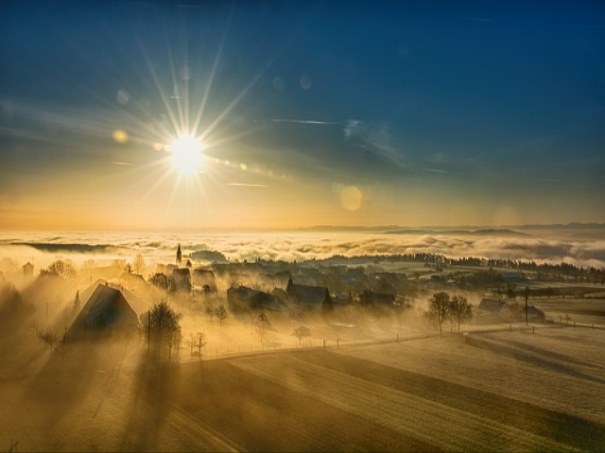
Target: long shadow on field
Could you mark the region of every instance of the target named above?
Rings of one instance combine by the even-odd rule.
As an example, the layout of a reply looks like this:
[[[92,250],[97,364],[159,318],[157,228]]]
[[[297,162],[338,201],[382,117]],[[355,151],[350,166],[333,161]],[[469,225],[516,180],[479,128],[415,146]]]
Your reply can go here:
[[[132,384],[134,398],[127,413],[127,419],[124,429],[121,451],[140,451],[157,450],[160,431],[170,411],[175,388],[178,382],[179,364],[171,362],[159,356],[153,351],[145,350],[139,358]]]
[[[182,367],[178,406],[190,419],[198,420],[201,428],[197,434],[200,444],[209,444],[203,440],[210,436],[219,436],[228,445],[237,450],[264,451],[438,451],[435,447],[405,436],[390,429],[297,392],[284,386],[278,385],[254,374],[250,374],[231,364],[229,360],[218,360],[199,364],[192,363]]]
[[[588,367],[595,367],[594,363],[585,362],[574,357],[556,352],[529,344],[510,340],[504,340],[497,338],[489,337],[489,341],[512,346],[518,349],[532,352],[544,357],[555,360]],[[473,338],[477,338],[479,335],[473,335]]]
[[[88,344],[70,344],[59,350],[48,352],[49,356],[47,361],[31,382],[25,395],[24,403],[27,407],[31,403],[32,418],[38,420],[37,429],[53,434],[53,428],[71,411],[80,406],[82,402],[93,388],[99,388],[99,384],[102,380],[106,380],[108,375],[106,369],[113,363],[108,361],[106,356],[107,346]]]
[[[481,416],[532,433],[566,444],[591,451],[601,451],[605,442],[605,426],[574,416],[546,409],[524,402],[416,373],[395,368],[370,361],[328,351],[302,351],[294,353],[297,357],[321,366],[404,392],[416,395],[426,399]]]
[[[562,364],[554,361],[543,358],[519,349],[515,347],[508,346],[507,344],[493,339],[479,338],[479,336],[473,336],[471,346],[510,356],[516,360],[522,361],[540,367],[546,368],[573,377],[598,383],[605,384],[605,380],[580,372],[571,367]],[[523,348],[529,351],[531,348]]]

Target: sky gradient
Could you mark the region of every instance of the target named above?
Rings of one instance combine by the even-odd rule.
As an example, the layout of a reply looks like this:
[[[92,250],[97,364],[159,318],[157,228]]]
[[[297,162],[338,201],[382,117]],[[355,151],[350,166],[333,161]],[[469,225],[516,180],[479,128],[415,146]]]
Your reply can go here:
[[[487,2],[285,2],[71,2],[5,2],[0,7],[0,54],[3,60],[0,89],[0,229],[57,229],[286,228],[316,225],[504,225],[528,223],[604,222],[605,214],[605,8],[597,2],[553,3],[548,9],[533,3]],[[205,163],[194,177],[181,176],[170,165],[169,145],[183,133],[202,138]]]

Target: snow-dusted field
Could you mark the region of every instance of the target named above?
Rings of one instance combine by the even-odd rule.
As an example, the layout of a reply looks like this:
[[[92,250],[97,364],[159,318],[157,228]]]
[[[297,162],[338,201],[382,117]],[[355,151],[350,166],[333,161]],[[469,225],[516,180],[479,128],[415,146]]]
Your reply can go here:
[[[114,450],[224,451],[233,450],[276,451],[342,450],[409,451],[545,451],[600,450],[605,444],[605,366],[603,359],[605,330],[554,326],[537,329],[535,334],[516,331],[436,336],[383,344],[306,349],[164,365],[148,360],[144,347],[114,345],[37,358],[43,365],[30,375],[26,365],[3,372],[0,382],[0,447],[7,449],[12,439],[18,441],[18,451],[76,451]]]

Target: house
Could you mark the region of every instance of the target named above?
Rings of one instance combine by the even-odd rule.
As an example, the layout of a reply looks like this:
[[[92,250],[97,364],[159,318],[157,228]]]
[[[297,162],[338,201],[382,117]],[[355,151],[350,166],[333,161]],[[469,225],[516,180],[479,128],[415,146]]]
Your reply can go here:
[[[277,299],[282,305],[286,305],[288,302],[288,296],[287,292],[283,289],[279,288],[275,288],[271,291],[271,295]]]
[[[283,310],[283,304],[277,299],[273,295],[244,286],[230,287],[227,292],[227,300],[230,311],[234,313],[239,313],[254,310]]]
[[[29,262],[28,262],[22,266],[23,271],[23,275],[26,277],[33,277],[34,269],[34,265]]]
[[[298,284],[294,284],[290,278],[286,290],[288,296],[289,302],[308,309],[326,308],[332,305],[332,300],[329,291],[326,287],[304,285]]]
[[[172,271],[172,282],[174,286],[174,291],[183,291],[190,292],[192,287],[191,280],[191,274],[189,268],[177,268]]]
[[[128,299],[120,288],[101,283],[97,286],[80,311],[66,333],[66,340],[73,341],[89,338],[96,338],[119,334],[133,335],[139,332],[139,317],[145,310],[145,306],[133,298]]]
[[[192,279],[192,283],[197,286],[204,288],[204,292],[216,292],[217,288],[215,275],[213,271],[209,269],[200,268],[196,268],[193,272]]]
[[[360,303],[365,306],[394,306],[396,298],[394,294],[382,293],[374,292],[370,290],[366,290],[360,294]]]
[[[533,322],[545,322],[545,316],[544,312],[532,305],[527,306],[527,320]],[[525,322],[526,320],[526,311],[524,305],[519,305],[515,313],[515,318],[520,321]]]
[[[477,317],[479,321],[488,322],[508,322],[511,320],[512,314],[510,307],[503,301],[496,299],[483,298],[478,307],[478,315]]]

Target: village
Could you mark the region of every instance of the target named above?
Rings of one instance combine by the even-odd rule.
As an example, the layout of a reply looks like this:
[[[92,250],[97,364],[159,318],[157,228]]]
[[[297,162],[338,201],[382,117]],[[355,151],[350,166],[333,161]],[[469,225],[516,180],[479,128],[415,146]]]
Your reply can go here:
[[[0,274],[3,287],[0,315],[13,321],[22,318],[51,349],[86,339],[113,337],[149,337],[152,328],[144,326],[152,308],[163,302],[181,320],[176,336],[170,339],[169,349],[176,347],[177,352],[187,343],[195,344],[198,358],[204,354],[198,344],[212,342],[210,326],[229,324],[228,317],[250,325],[259,332],[260,344],[250,340],[250,349],[267,347],[267,331],[273,331],[273,343],[286,347],[288,336],[309,340],[320,332],[324,344],[328,335],[331,341],[345,342],[342,326],[349,326],[349,340],[377,340],[402,335],[402,324],[412,331],[454,329],[466,325],[470,327],[520,323],[572,322],[569,313],[548,315],[536,305],[553,296],[583,297],[602,290],[602,284],[580,286],[562,283],[557,287],[546,286],[530,273],[517,270],[455,266],[445,260],[422,256],[397,268],[391,256],[381,261],[375,257],[335,262],[310,261],[302,263],[264,260],[229,262],[219,251],[192,251],[184,255],[179,244],[172,263],[158,262],[148,266],[143,256],[138,253],[130,263],[121,259],[103,266],[89,260],[78,269],[68,261],[58,260],[35,275],[34,265],[27,261],[19,271],[13,262],[13,273]],[[438,293],[462,302],[455,319],[450,312],[440,313],[433,301]],[[362,331],[363,319],[372,321],[372,336],[354,335]],[[286,323],[280,339],[276,340],[276,323]],[[338,330],[337,340],[326,329]]]

